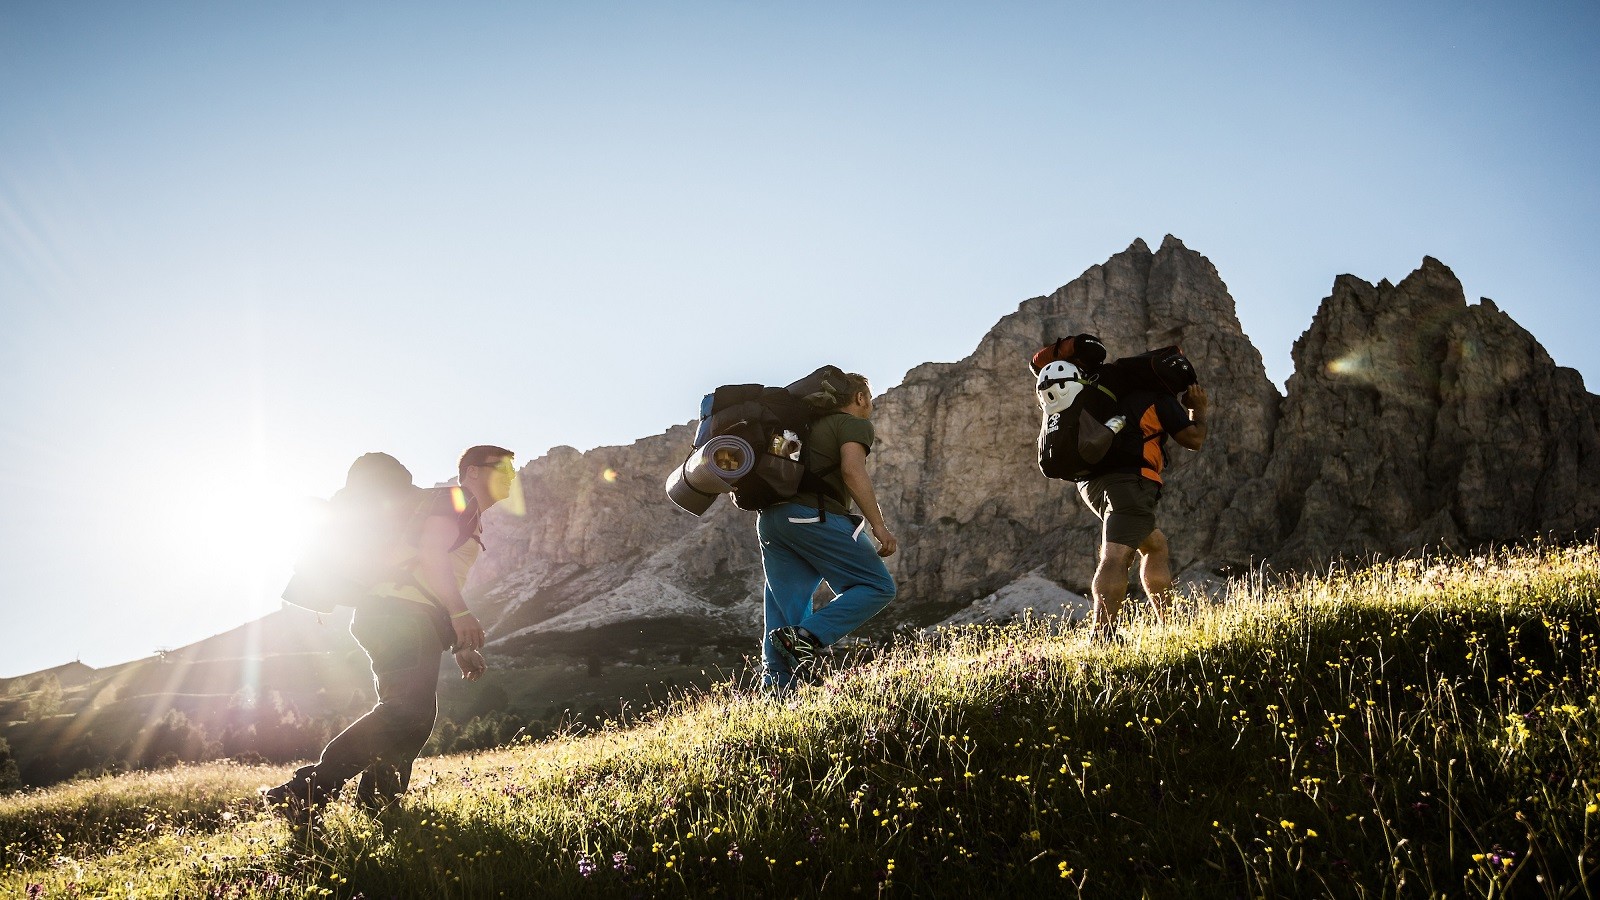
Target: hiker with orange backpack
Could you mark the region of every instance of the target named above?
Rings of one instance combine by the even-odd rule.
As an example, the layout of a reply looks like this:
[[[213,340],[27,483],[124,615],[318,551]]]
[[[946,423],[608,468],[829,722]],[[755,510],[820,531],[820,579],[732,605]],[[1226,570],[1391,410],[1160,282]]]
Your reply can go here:
[[[1080,497],[1102,523],[1102,536],[1092,590],[1095,603],[1091,640],[1115,640],[1117,616],[1125,599],[1135,553],[1139,557],[1141,583],[1159,621],[1164,621],[1172,584],[1167,536],[1156,525],[1156,510],[1162,492],[1166,437],[1190,450],[1199,450],[1208,436],[1209,397],[1197,381],[1192,365],[1177,347],[1167,347],[1105,364],[1106,349],[1095,336],[1084,334],[1058,340],[1035,353],[1032,363],[1045,420],[1039,443],[1041,469],[1047,476],[1075,481]]]

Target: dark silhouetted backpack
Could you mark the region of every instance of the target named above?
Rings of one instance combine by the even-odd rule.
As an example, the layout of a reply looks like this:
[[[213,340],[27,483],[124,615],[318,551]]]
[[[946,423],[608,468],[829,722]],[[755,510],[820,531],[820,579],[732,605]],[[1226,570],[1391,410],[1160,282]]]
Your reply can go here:
[[[1036,390],[1043,417],[1037,444],[1039,469],[1047,477],[1074,481],[1088,477],[1091,467],[1105,456],[1126,419],[1118,414],[1117,396],[1100,378],[1106,353],[1103,344],[1091,334],[1082,334],[1058,340],[1036,351],[1029,365],[1036,378]]]
[[[1145,433],[1139,423],[1150,404],[1140,400],[1154,394],[1181,395],[1197,382],[1197,375],[1191,363],[1177,345],[1148,350],[1138,355],[1121,358],[1101,368],[1101,383],[1118,396],[1120,412],[1129,418],[1128,427],[1120,432],[1095,469],[1094,474],[1116,471],[1134,472],[1147,465],[1146,444],[1162,439],[1164,432]]]
[[[678,506],[698,516],[703,514],[721,493],[731,493],[734,504],[744,510],[760,510],[791,499],[800,493],[817,491],[837,498],[838,492],[821,479],[830,473],[809,473],[804,460],[812,423],[849,402],[848,383],[842,370],[830,364],[783,388],[755,384],[725,385],[706,395],[701,404],[699,423],[691,453],[667,479],[667,494]]]
[[[1095,335],[1085,333],[1057,339],[1036,351],[1033,355],[1029,366],[1036,377],[1047,364],[1058,361],[1068,362],[1091,373],[1096,371],[1106,358],[1107,352],[1102,342]]]
[[[1116,389],[1129,390],[1147,390],[1180,395],[1197,382],[1196,371],[1179,346],[1156,348],[1134,356],[1120,358],[1106,367],[1102,377]]]
[[[354,606],[380,584],[411,579],[416,557],[416,545],[424,520],[441,501],[440,493],[458,488],[421,488],[413,485],[411,473],[395,458],[385,453],[368,453],[355,460],[348,471],[346,485],[320,507],[321,515],[295,565],[294,574],[281,595],[285,602],[321,613],[329,613],[339,606]],[[468,531],[455,542],[457,548],[473,537]]]

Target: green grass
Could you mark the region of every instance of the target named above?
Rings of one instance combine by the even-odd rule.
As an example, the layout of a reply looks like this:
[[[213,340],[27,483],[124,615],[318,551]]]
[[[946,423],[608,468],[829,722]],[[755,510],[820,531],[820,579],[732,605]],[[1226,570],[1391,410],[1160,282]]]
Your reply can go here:
[[[207,765],[72,785],[0,800],[0,894],[19,895],[36,883],[44,896],[454,897],[773,896],[1588,896],[1600,883],[1594,859],[1600,821],[1600,552],[1593,546],[1525,550],[1437,564],[1392,563],[1271,588],[1236,582],[1226,603],[1191,609],[1165,628],[1135,620],[1126,647],[1094,648],[1050,621],[965,629],[891,647],[780,703],[724,683],[632,726],[424,763],[404,808],[377,822],[337,805],[319,835],[298,835],[240,804],[286,770]]]

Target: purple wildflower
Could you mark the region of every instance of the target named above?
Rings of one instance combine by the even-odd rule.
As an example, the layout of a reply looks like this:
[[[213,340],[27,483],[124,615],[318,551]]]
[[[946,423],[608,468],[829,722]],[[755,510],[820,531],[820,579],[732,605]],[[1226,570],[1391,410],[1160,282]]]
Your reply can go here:
[[[41,883],[28,883],[26,886],[26,894],[29,900],[37,900],[44,896],[44,885]]]
[[[742,863],[744,856],[737,843],[731,843],[727,852],[727,857],[731,863],[736,865]]]
[[[580,853],[577,865],[578,871],[581,876],[588,879],[597,869],[596,865],[587,853]]]
[[[629,863],[627,855],[624,851],[618,851],[613,854],[613,868],[621,873],[625,877],[632,874],[637,868]]]

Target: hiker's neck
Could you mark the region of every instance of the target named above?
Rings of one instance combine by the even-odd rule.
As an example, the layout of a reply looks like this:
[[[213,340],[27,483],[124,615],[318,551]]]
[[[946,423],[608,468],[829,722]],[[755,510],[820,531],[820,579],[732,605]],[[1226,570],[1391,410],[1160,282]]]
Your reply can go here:
[[[486,485],[474,482],[469,482],[463,486],[469,496],[473,498],[479,511],[486,510],[497,502],[490,496]]]

